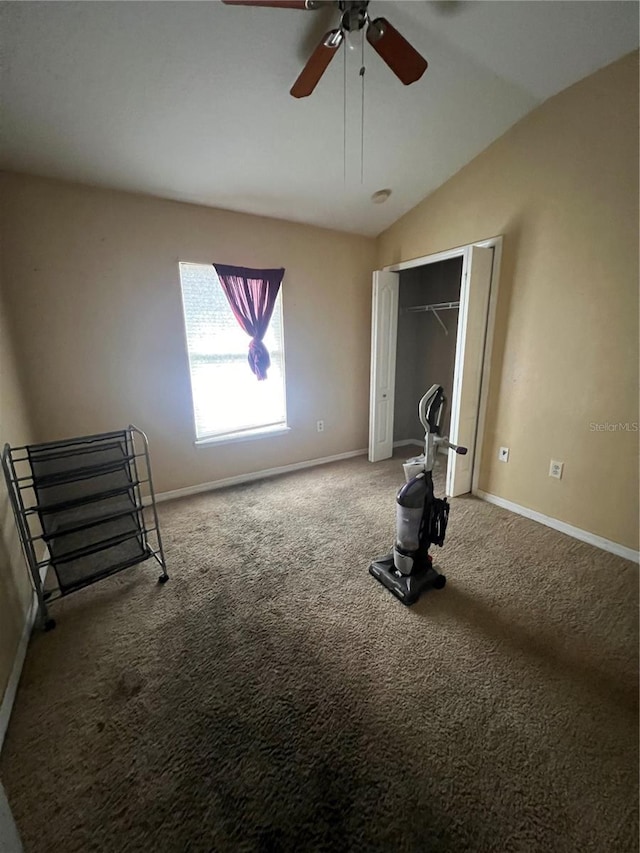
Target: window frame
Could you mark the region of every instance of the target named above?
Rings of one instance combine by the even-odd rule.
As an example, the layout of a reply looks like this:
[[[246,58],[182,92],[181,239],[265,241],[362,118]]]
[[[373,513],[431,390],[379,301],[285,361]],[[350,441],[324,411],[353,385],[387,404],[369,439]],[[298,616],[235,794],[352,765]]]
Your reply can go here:
[[[242,442],[284,435],[292,432],[288,422],[288,407],[286,373],[286,350],[284,320],[284,297],[282,285],[279,290],[274,311],[277,306],[278,300],[281,316],[281,324],[282,380],[284,396],[284,419],[275,423],[260,425],[206,436],[198,437],[191,357],[187,327],[187,316],[181,272],[180,268],[182,264],[203,267],[212,267],[215,274],[215,268],[213,264],[208,262],[190,261],[178,259],[178,279],[182,312],[185,354],[187,361],[191,407],[191,415],[194,437],[193,444],[197,447],[202,447]],[[247,334],[247,348],[250,339]],[[247,362],[247,370],[251,369]]]

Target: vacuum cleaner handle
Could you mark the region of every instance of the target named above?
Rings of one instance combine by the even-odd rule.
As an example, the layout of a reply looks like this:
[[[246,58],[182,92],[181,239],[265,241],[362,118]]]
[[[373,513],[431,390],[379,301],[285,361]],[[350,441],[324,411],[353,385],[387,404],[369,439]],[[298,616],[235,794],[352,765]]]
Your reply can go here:
[[[423,426],[426,434],[438,434],[445,401],[444,392],[442,386],[434,384],[420,400],[418,409],[419,419]]]
[[[468,451],[468,448],[460,445],[456,445],[448,441],[445,437],[444,439],[436,439],[436,444],[442,445],[446,448],[452,450],[456,453],[460,455],[466,455]]]

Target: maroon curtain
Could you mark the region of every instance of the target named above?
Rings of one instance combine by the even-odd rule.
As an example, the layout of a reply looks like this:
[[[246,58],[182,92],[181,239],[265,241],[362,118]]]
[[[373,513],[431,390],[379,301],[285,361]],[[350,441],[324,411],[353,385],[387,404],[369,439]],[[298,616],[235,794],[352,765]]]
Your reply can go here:
[[[248,361],[252,371],[260,381],[266,379],[270,361],[269,354],[263,342],[263,338],[268,328],[277,295],[285,272],[284,268],[276,269],[253,269],[217,264],[213,264],[231,308],[242,329],[251,337],[249,348]]]

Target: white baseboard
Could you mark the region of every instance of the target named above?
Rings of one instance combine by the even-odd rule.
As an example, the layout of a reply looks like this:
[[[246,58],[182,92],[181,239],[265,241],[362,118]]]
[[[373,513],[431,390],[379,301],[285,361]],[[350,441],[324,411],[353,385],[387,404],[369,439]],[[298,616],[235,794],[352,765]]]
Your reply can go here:
[[[483,491],[477,488],[473,493],[479,498],[566,534],[574,538],[636,563],[640,562],[640,552],[557,519],[545,515],[536,511]]]
[[[422,447],[424,446],[424,438],[422,439],[409,439],[397,441],[392,444],[394,448],[405,446],[410,446],[416,445]]]
[[[34,592],[31,605],[27,614],[21,637],[19,642],[10,676],[7,683],[0,707],[0,751],[2,748],[22,671],[30,637],[38,612],[38,602]]]
[[[156,494],[156,502],[160,502],[220,489],[231,486],[259,480],[312,467],[318,466],[362,455],[368,453],[367,448],[346,452],[326,457],[314,459],[226,478],[218,480]]]

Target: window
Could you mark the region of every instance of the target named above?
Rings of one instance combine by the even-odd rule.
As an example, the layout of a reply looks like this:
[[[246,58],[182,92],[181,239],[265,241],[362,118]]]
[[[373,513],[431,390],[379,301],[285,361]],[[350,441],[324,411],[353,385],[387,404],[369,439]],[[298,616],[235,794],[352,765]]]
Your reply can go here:
[[[286,407],[282,307],[282,288],[278,295],[264,342],[272,362],[266,380],[258,381],[247,361],[250,338],[239,325],[232,312],[213,265],[180,263],[180,271],[196,435],[196,440],[241,438],[286,429]]]

